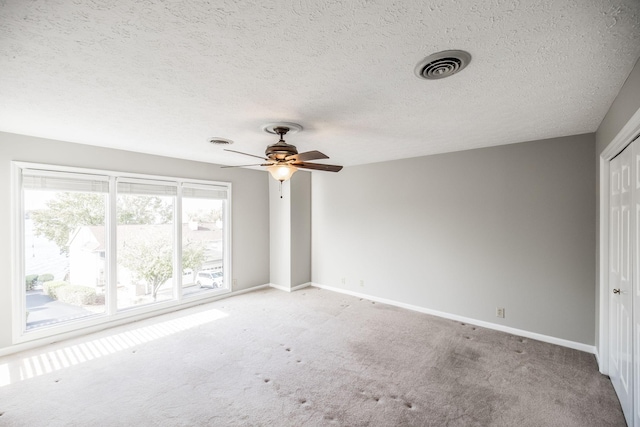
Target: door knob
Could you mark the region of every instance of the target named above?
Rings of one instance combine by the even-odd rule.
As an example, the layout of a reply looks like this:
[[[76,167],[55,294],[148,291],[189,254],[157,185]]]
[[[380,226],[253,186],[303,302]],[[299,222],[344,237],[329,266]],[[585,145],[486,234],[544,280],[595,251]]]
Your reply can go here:
[[[613,293],[616,294],[620,294],[620,289],[613,289]]]

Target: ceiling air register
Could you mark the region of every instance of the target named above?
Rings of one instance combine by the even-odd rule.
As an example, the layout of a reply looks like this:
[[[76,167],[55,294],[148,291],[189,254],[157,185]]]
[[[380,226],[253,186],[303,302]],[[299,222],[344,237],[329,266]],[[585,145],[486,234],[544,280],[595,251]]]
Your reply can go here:
[[[460,50],[447,50],[430,55],[418,63],[415,69],[415,74],[422,79],[431,80],[435,80],[445,78],[453,75],[459,72],[467,66],[471,60],[471,55],[467,52]]]

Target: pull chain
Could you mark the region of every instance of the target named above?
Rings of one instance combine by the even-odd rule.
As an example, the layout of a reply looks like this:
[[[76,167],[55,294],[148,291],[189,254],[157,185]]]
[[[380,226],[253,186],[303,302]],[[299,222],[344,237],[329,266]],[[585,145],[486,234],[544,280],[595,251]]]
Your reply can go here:
[[[279,186],[280,196],[281,200],[283,198],[282,193],[282,185],[283,181],[279,181]]]

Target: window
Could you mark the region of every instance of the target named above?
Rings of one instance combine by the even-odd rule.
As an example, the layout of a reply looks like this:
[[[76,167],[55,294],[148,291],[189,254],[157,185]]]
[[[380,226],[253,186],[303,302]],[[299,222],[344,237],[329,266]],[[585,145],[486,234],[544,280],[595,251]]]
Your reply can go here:
[[[175,306],[229,292],[230,277],[229,238],[230,184],[69,168],[16,162],[16,259],[14,312],[19,326],[14,333],[18,342]]]
[[[226,220],[225,216],[227,195],[226,190],[188,184],[184,184],[182,191],[182,216],[183,220],[182,237],[182,263],[190,277],[183,276],[183,293],[190,295],[199,294],[209,289],[226,289],[228,286],[224,279],[224,263],[225,255],[224,234]],[[194,275],[194,271],[199,271]]]
[[[118,180],[117,189],[117,308],[121,309],[171,300],[174,296],[174,288],[175,282],[173,269],[175,253],[174,213],[177,194],[176,186],[170,186],[156,183],[152,184]]]
[[[77,174],[63,174],[37,173],[29,170],[23,172],[23,226],[24,258],[25,326],[26,330],[105,313],[104,283],[104,261],[95,255],[102,243],[91,237],[95,234],[104,235],[108,189],[108,180]]]

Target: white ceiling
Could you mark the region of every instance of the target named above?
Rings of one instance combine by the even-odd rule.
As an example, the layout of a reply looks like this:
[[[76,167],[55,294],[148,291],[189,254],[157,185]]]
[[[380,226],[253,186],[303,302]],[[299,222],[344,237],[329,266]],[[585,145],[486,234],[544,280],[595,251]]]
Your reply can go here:
[[[301,151],[317,149],[332,157],[330,163],[352,165],[595,131],[640,55],[640,0],[539,0],[535,1],[367,0],[130,1],[0,0],[0,127],[3,131],[223,164],[253,163],[250,158],[225,152],[206,141],[212,136],[234,139],[233,149],[261,155],[266,145],[278,139],[261,131],[261,124],[282,120],[300,123],[305,130],[286,139]],[[474,57],[465,71],[446,79],[433,81],[417,79],[413,67],[428,54],[448,49],[464,49]]]

